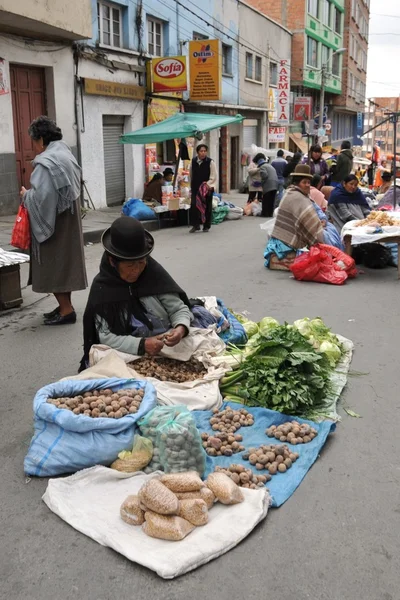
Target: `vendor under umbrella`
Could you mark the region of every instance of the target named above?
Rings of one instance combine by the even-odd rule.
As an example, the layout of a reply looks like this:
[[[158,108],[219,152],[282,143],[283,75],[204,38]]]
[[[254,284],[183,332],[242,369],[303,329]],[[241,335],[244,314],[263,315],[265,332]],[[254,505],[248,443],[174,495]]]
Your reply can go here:
[[[201,306],[195,306],[192,313],[187,295],[162,266],[150,256],[154,248],[154,239],[138,220],[124,216],[115,220],[111,226],[102,234],[102,244],[105,250],[100,265],[100,271],[93,281],[83,319],[84,331],[84,356],[81,363],[81,370],[87,367],[90,348],[94,344],[100,343],[122,352],[134,355],[158,355],[165,345],[171,347],[176,346],[189,332],[189,326],[205,328],[216,323],[216,318]]]
[[[147,185],[144,190],[143,197],[143,201],[148,202],[152,202],[156,201],[158,204],[162,204],[162,186],[171,184],[173,179],[174,173],[173,169],[168,167],[162,173],[156,173]]]

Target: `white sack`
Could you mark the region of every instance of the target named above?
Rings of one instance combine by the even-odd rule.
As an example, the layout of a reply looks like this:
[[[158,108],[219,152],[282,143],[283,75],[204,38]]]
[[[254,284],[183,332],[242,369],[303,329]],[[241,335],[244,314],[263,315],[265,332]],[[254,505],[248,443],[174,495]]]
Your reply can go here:
[[[99,465],[65,478],[50,479],[43,500],[52,511],[76,529],[104,546],[110,547],[131,560],[152,570],[165,579],[171,579],[195,569],[227,552],[243,540],[267,514],[271,498],[265,488],[257,490],[242,489],[245,499],[243,503],[228,507],[218,503],[209,511],[209,524],[197,528],[182,541],[174,542],[154,539],[147,536],[140,527],[129,525],[122,520],[119,513],[120,506],[128,495],[137,493],[144,482],[157,474],[145,475],[141,473],[125,474]]]

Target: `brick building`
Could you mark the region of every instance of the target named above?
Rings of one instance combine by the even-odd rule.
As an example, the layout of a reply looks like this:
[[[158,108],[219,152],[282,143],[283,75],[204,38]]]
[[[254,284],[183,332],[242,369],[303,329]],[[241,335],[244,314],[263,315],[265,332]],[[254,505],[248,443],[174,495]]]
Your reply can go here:
[[[321,68],[326,64],[324,120],[327,132],[325,143],[337,146],[346,138],[356,142],[357,126],[363,120],[356,113],[364,113],[366,70],[368,45],[367,40],[370,0],[273,0],[248,0],[248,3],[289,29],[293,34],[292,45],[291,82],[292,100],[297,96],[311,96],[313,101],[315,124],[318,125],[319,103],[321,84]],[[301,124],[291,123],[292,141],[304,151],[305,144],[301,137]],[[341,48],[347,48],[344,54],[333,54]]]

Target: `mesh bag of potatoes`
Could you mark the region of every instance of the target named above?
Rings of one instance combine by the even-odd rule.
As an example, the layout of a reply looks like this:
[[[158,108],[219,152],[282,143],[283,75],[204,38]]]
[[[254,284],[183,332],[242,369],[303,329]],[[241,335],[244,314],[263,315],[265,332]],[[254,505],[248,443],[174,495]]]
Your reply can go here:
[[[151,462],[145,467],[144,471],[147,475],[158,470],[164,470],[160,457],[160,451],[157,442],[157,437],[158,429],[160,426],[168,421],[173,419],[182,412],[187,412],[187,406],[157,406],[138,422],[142,435],[151,440],[153,444],[153,456]]]
[[[148,465],[152,458],[153,454],[153,446],[152,441],[139,435],[135,435],[132,451],[123,451],[118,454],[118,459],[111,464],[111,468],[123,472],[130,473],[140,471]]]

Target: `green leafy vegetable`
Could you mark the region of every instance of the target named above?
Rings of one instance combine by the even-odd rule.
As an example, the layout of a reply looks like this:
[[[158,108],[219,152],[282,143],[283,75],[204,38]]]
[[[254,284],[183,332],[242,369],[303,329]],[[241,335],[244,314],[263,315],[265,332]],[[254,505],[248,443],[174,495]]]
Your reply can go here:
[[[256,323],[252,321],[245,321],[242,325],[249,339],[253,336],[257,334],[258,334],[259,330],[257,323]]]
[[[280,326],[279,322],[275,319],[271,317],[264,317],[259,323],[259,330],[261,335],[263,336],[267,336],[270,331]]]

